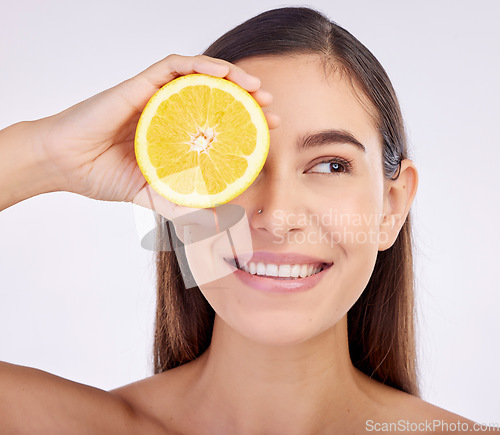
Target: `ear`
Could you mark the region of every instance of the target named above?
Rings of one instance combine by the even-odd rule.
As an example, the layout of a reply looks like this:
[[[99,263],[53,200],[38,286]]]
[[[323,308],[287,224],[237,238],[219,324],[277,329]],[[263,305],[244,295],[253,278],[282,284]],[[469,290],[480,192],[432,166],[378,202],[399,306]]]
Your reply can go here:
[[[414,163],[409,159],[404,159],[401,163],[400,173],[397,179],[393,180],[385,180],[383,216],[380,222],[379,235],[379,251],[384,251],[391,247],[394,243],[407,217],[417,191],[418,181],[418,172]]]

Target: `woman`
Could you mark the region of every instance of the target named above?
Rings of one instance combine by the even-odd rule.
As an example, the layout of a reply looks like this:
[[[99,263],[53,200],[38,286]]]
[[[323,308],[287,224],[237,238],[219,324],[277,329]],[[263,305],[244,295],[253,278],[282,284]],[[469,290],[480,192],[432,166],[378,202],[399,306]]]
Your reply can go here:
[[[150,194],[157,212],[172,220],[193,210],[173,205],[149,189],[135,162],[132,139],[140,112],[153,93],[176,76],[197,72],[228,78],[248,90],[265,110],[271,133],[271,148],[264,168],[252,185],[230,203],[245,208],[255,251],[247,270],[258,275],[276,275],[306,265],[314,276],[289,280],[255,276],[226,264],[232,273],[193,289],[185,289],[173,252],[158,252],[158,297],[155,342],[155,376],[109,392],[77,384],[40,371],[1,363],[0,417],[8,431],[20,427],[31,433],[79,433],[180,433],[184,434],[241,433],[354,433],[383,429],[383,425],[396,424],[399,430],[423,430],[430,421],[439,432],[453,424],[472,429],[474,423],[421,400],[418,395],[413,324],[413,285],[409,211],[417,190],[418,176],[413,162],[408,159],[400,109],[389,79],[373,55],[351,35],[315,11],[305,8],[283,8],[264,13],[233,29],[209,47],[201,57],[169,56],[135,77],[47,119],[16,124],[0,132],[2,153],[0,210],[42,192],[65,190],[106,201],[129,201],[151,208]],[[166,243],[166,221],[160,221],[160,243]],[[188,259],[194,254],[185,245]]]

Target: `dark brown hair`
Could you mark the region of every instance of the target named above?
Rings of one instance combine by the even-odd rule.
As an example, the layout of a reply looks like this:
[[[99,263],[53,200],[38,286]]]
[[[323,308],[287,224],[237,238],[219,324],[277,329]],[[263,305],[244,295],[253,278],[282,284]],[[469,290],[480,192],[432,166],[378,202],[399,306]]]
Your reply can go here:
[[[382,156],[385,178],[392,179],[399,177],[400,162],[407,157],[407,148],[403,121],[398,101],[386,72],[370,51],[347,31],[314,9],[302,7],[286,7],[265,12],[243,23],[225,34],[211,45],[203,54],[231,62],[251,57],[306,53],[316,53],[332,68],[340,68],[370,101],[376,113],[376,120],[382,143]],[[389,249],[379,252],[372,275],[364,291],[348,313],[348,332],[350,356],[354,366],[368,375],[386,384],[411,394],[418,395],[415,346],[412,239],[409,214],[394,244]],[[197,287],[186,290],[174,252],[162,250],[169,239],[176,240],[175,234],[169,234],[165,219],[161,218],[158,230],[157,277],[157,308],[154,347],[154,368],[156,374],[190,361],[205,351],[210,343],[214,318],[213,310]]]

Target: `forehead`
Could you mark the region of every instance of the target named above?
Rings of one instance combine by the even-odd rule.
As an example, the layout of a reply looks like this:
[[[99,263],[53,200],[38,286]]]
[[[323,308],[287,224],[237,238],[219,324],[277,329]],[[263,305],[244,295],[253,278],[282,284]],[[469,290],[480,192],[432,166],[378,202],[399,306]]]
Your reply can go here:
[[[380,147],[381,142],[376,124],[375,110],[372,105],[344,71],[327,66],[317,54],[300,54],[288,56],[264,56],[240,60],[235,63],[249,73],[255,75],[261,79],[263,89],[272,93],[274,102],[265,109],[282,117],[279,131],[297,135],[306,134],[329,129],[347,130],[364,145]]]

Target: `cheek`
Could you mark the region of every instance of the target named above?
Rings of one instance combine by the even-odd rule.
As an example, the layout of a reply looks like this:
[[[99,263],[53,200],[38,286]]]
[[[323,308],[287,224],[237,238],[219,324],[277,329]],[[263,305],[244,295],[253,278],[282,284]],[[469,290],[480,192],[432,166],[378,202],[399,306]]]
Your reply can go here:
[[[330,207],[322,209],[320,214],[327,217],[319,227],[321,233],[329,235],[322,238],[328,245],[337,270],[332,272],[339,274],[342,289],[339,288],[339,296],[343,300],[339,303],[346,311],[353,305],[368,283],[373,271],[378,253],[380,224],[383,201],[383,191],[381,185],[373,183],[361,183],[357,186],[351,186],[348,192],[339,190],[336,194],[331,195]]]
[[[324,204],[321,208],[317,206],[314,213],[319,215],[318,226],[321,232],[329,234],[333,244],[346,251],[372,251],[378,247],[378,235],[383,203],[383,193],[382,186],[367,180],[363,182],[353,183],[343,188],[334,189],[325,197],[315,199],[315,204]]]

